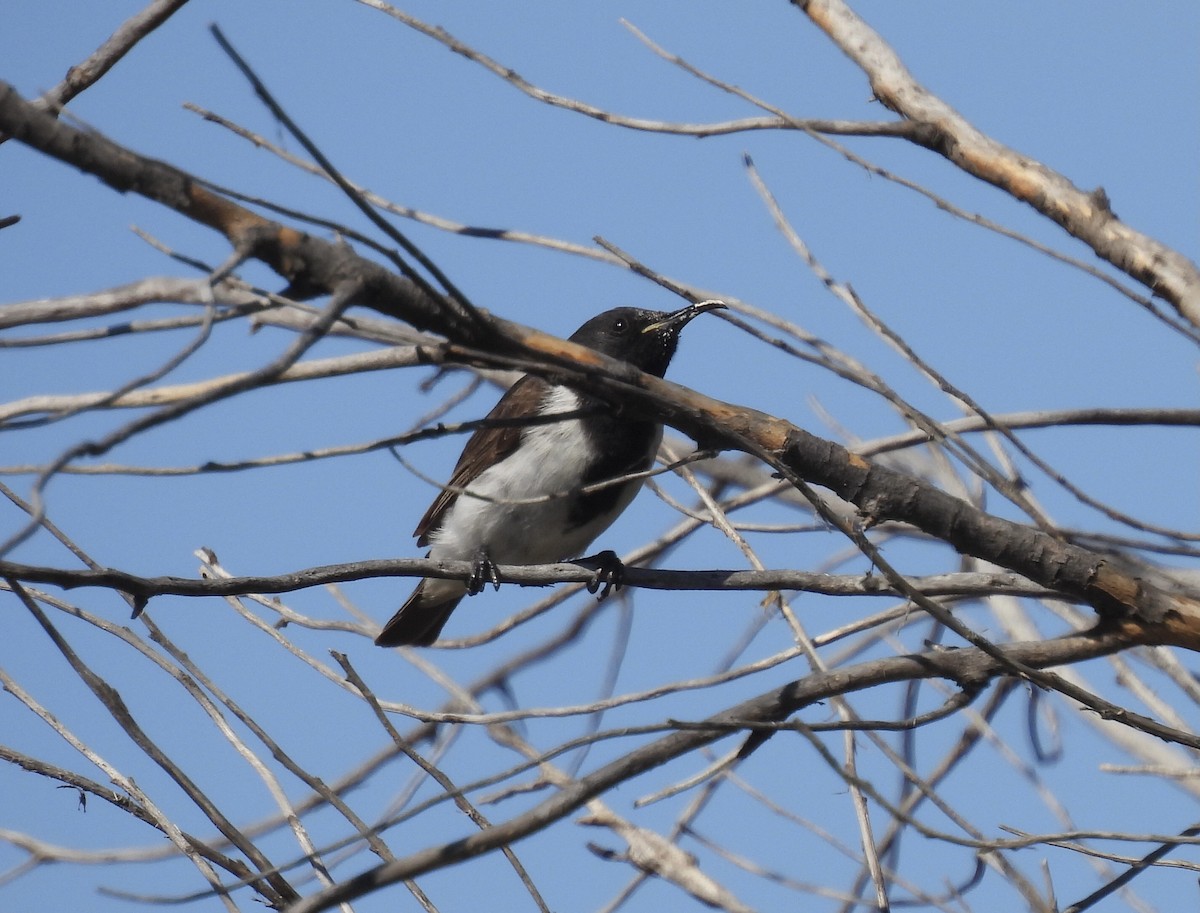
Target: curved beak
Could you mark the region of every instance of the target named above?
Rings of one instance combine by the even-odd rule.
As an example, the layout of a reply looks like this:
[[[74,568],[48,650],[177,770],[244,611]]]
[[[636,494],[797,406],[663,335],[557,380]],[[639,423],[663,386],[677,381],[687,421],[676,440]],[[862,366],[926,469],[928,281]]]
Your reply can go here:
[[[728,308],[725,304],[718,300],[712,299],[690,304],[674,312],[668,313],[661,319],[643,328],[642,333],[658,332],[667,329],[678,332],[689,322],[697,316],[708,311]]]

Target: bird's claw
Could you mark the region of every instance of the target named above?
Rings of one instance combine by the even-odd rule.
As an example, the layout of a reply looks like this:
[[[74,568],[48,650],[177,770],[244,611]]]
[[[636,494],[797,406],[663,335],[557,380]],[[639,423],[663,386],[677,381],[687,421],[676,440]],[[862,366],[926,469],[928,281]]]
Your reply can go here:
[[[487,583],[491,583],[496,591],[500,589],[500,579],[498,569],[486,552],[481,552],[477,557],[473,566],[471,574],[467,581],[467,595],[475,595],[484,589]]]
[[[614,589],[620,589],[623,582],[624,566],[619,557],[611,550],[606,550],[578,562],[587,566],[595,565],[595,572],[586,585],[588,592],[594,594],[599,593],[598,599],[604,599]]]

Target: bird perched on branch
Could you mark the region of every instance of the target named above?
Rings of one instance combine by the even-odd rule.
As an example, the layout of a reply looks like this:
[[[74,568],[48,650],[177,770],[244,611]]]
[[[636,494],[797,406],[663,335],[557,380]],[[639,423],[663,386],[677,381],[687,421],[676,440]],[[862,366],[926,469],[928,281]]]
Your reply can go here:
[[[596,397],[534,375],[523,375],[488,414],[488,421],[468,441],[448,483],[424,515],[414,533],[433,559],[473,561],[475,569],[469,581],[425,577],[374,640],[379,646],[432,645],[462,597],[479,591],[488,580],[499,585],[495,565],[550,563],[581,555],[631,502],[643,480],[621,478],[651,468],[662,434],[661,423],[631,416]],[[626,307],[606,311],[585,322],[569,340],[631,364],[647,373],[662,378],[676,350],[681,331],[697,315],[726,306],[718,301],[703,301],[670,313]],[[513,420],[571,413],[571,418],[522,426]],[[617,478],[613,485],[580,489]]]

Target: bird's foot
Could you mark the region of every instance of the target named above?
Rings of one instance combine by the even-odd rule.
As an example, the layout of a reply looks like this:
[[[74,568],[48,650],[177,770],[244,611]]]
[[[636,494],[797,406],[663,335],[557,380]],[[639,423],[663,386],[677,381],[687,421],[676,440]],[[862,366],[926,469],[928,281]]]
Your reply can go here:
[[[467,581],[467,595],[475,595],[484,589],[487,583],[491,583],[497,591],[500,587],[500,580],[498,568],[485,551],[480,551],[475,560],[471,574]]]
[[[604,599],[612,589],[620,589],[623,581],[624,565],[613,550],[605,550],[595,555],[580,559],[575,562],[589,568],[595,566],[595,572],[592,578],[586,585],[589,592],[594,594],[599,592],[599,599]]]

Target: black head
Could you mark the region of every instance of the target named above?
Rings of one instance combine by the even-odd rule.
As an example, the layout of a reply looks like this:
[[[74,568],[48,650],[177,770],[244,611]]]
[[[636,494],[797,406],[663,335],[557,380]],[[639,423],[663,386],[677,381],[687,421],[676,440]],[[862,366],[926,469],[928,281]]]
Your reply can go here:
[[[604,312],[590,319],[571,336],[570,340],[615,358],[627,361],[647,373],[662,377],[675,353],[681,331],[693,318],[707,311],[726,308],[720,301],[705,301],[690,305],[674,312],[664,312],[628,307],[622,307]]]

